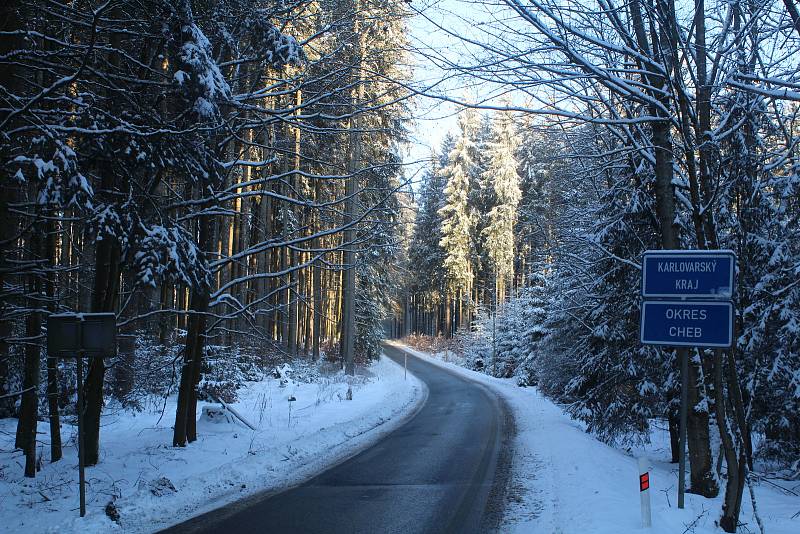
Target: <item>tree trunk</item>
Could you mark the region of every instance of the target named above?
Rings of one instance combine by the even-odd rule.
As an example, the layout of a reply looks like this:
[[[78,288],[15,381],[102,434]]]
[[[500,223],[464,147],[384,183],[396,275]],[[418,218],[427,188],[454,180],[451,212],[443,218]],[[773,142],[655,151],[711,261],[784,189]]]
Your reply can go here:
[[[92,295],[92,312],[115,312],[117,306],[120,278],[120,249],[117,239],[111,236],[105,236],[102,240],[96,241],[95,270],[95,277]],[[89,466],[98,464],[99,459],[99,446],[100,420],[103,403],[103,390],[105,367],[104,359],[99,357],[90,359],[89,370],[84,385],[85,401],[84,438],[85,464]],[[103,189],[111,189],[110,184],[104,179]]]
[[[186,437],[189,443],[195,442],[197,438],[196,415],[197,411],[198,389],[201,378],[201,369],[204,353],[206,338],[206,317],[205,313],[208,311],[209,297],[208,288],[199,288],[197,292],[193,293],[192,299],[197,301],[195,318],[197,317],[195,331],[196,341],[194,346],[195,354],[191,361],[191,386],[188,392],[189,396],[186,414]]]
[[[121,269],[121,246],[116,236],[106,235],[100,240],[95,240],[94,284],[91,294],[91,312],[117,312]],[[99,460],[99,450],[100,418],[103,405],[103,392],[105,365],[103,357],[91,358],[84,386],[85,413],[84,418],[84,459],[87,466],[96,465]],[[126,191],[125,177],[116,175],[111,161],[107,160],[99,163],[101,178],[97,195],[99,200],[113,204],[120,200],[114,194],[119,191]],[[123,49],[121,33],[113,33],[110,37],[110,50],[107,60],[114,70],[120,67],[120,55],[115,51]],[[112,116],[117,105],[114,96],[108,93]],[[111,7],[109,16],[119,15],[121,7]]]
[[[464,315],[463,311],[464,309],[464,293],[463,289],[459,289],[457,298],[458,300],[457,315],[458,313],[457,326],[458,330],[463,327]]]
[[[62,459],[62,445],[60,432],[58,375],[57,358],[48,356],[46,360],[47,368],[47,391],[50,437],[50,461],[54,462]],[[55,227],[53,221],[47,221],[47,240],[46,244],[49,266],[56,266]],[[55,311],[55,274],[52,269],[48,271],[46,282],[46,292],[48,299],[48,307],[51,313]]]
[[[210,288],[204,283],[192,289],[189,309],[193,312],[188,317],[185,351],[179,388],[173,437],[173,446],[184,447],[187,442],[192,442],[196,440],[196,418],[197,388],[200,378],[200,373],[205,343],[206,316],[210,299]],[[209,216],[205,215],[199,217],[198,224],[199,228],[198,242],[202,251],[209,250],[212,245]]]
[[[26,457],[25,468],[25,477],[35,478],[36,468],[36,443],[38,403],[39,369],[41,350],[39,343],[29,343],[25,348],[24,379],[21,412],[19,421],[22,428],[21,439],[21,447]],[[33,337],[41,334],[41,315],[37,312],[31,312],[26,319],[26,337]]]
[[[24,473],[26,477],[35,478],[36,470],[36,440],[38,409],[39,370],[41,353],[41,346],[38,341],[30,341],[25,346],[23,389],[17,435],[17,447],[22,449],[26,459]],[[27,275],[26,292],[29,297],[28,305],[31,310],[26,317],[25,324],[25,334],[27,338],[37,338],[41,333],[41,315],[37,309],[41,304],[39,300],[41,296],[41,283],[38,272],[31,269]],[[41,227],[34,225],[28,244],[30,259],[35,262],[41,258]]]
[[[17,232],[18,219],[9,212],[8,205],[14,203],[18,196],[18,188],[6,175],[0,182],[0,289],[4,288],[5,273],[10,272],[12,268],[8,263],[10,259],[6,248],[14,245],[14,237]],[[8,319],[10,307],[7,303],[4,291],[0,291],[0,418],[11,416],[14,411],[14,398],[1,398],[9,392],[6,386],[9,369],[10,347],[6,340],[12,333],[12,322]],[[0,39],[0,56],[7,56],[11,51],[19,48],[21,38],[14,32],[20,28],[20,24],[17,0],[10,0],[0,4],[0,30],[10,33]],[[0,72],[0,85],[9,93],[15,93],[17,88],[17,76],[15,62],[6,62]],[[0,142],[0,161],[9,161],[11,157],[11,144],[7,139]],[[7,112],[0,110],[0,120],[4,120]]]
[[[331,301],[331,316],[333,322],[328,323],[329,333],[327,338],[332,339],[338,334],[340,334],[343,327],[342,317],[343,311],[343,292],[342,288],[344,284],[344,271],[340,270],[337,272],[331,270],[330,277],[330,287],[335,289],[333,293],[334,297]],[[341,253],[337,255],[340,262],[343,263],[345,254]]]
[[[632,22],[639,47],[642,52],[651,55],[652,51],[661,50],[661,56],[654,58],[664,64],[665,74],[643,74],[646,84],[656,89],[651,91],[651,96],[659,100],[660,106],[651,106],[651,113],[663,119],[651,123],[653,145],[655,156],[655,180],[656,208],[661,234],[661,244],[664,249],[679,249],[679,242],[675,225],[675,207],[673,179],[673,152],[670,117],[666,116],[663,110],[670,109],[670,101],[666,93],[668,81],[665,77],[672,69],[670,63],[675,55],[672,51],[676,44],[669,36],[672,30],[669,18],[674,16],[674,11],[662,14],[663,18],[658,32],[652,31],[653,47],[648,43],[646,31],[641,14],[639,2],[632,2],[630,6]],[[708,427],[708,412],[700,413],[692,409],[700,400],[700,386],[697,381],[698,371],[696,364],[689,362],[689,408],[687,427],[687,439],[689,451],[692,488],[693,491],[707,496],[716,495],[718,488],[713,477]],[[664,92],[658,92],[663,87]]]
[[[355,287],[355,253],[352,242],[355,238],[355,233],[351,228],[345,231],[344,274],[343,272],[344,282],[342,289],[342,327],[341,350],[343,365],[347,374],[354,374],[354,365],[355,311],[354,307]],[[352,221],[352,215],[355,209],[354,203],[348,200],[347,214],[348,212],[347,222]],[[348,179],[348,195],[354,195],[354,176]]]
[[[9,370],[8,364],[10,356],[9,345],[5,340],[11,333],[11,321],[4,319],[0,321],[0,397],[2,397],[10,393],[7,388],[6,384]],[[12,398],[0,398],[0,415],[0,419],[8,417],[12,415],[14,406]],[[0,302],[0,315],[6,317],[6,312],[4,306]],[[2,284],[2,276],[0,276],[0,284]],[[0,266],[1,271],[3,266]]]
[[[656,205],[661,231],[661,244],[664,249],[678,249],[678,241],[674,226],[675,214],[673,184],[672,186],[673,169],[672,144],[669,129],[669,122],[665,121],[661,122],[654,122],[652,126],[653,143],[655,152],[656,198]]]
[[[794,6],[793,0],[782,0],[792,20],[794,28],[800,37],[800,12],[795,4]]]
[[[208,309],[209,297],[207,289],[202,288],[192,292],[190,308],[193,313],[189,316],[184,361],[181,372],[181,380],[179,388],[173,439],[173,446],[182,447],[196,440],[196,421],[197,387],[199,383],[205,340],[206,313]]]
[[[288,310],[286,336],[286,342],[288,353],[292,356],[296,356],[298,351],[297,343],[298,331],[298,307],[299,303],[298,292],[298,275],[297,270],[293,268],[297,262],[296,260],[297,252],[287,249],[287,268],[292,269],[288,277],[288,287],[286,293]]]
[[[266,240],[271,239],[274,234],[274,220],[275,216],[273,206],[273,201],[271,196],[267,196],[262,200],[265,204],[264,211],[264,235]],[[266,326],[267,332],[271,339],[275,341],[276,335],[276,318],[277,296],[274,295],[268,299],[269,306],[266,321]],[[265,271],[269,271],[273,268],[274,260],[274,249],[268,249],[264,255],[264,260],[266,267]],[[267,293],[271,294],[275,288],[275,279],[269,278],[266,282],[265,286]],[[271,193],[272,190],[271,183],[269,186],[265,185]]]
[[[304,341],[304,345],[303,349],[305,354],[311,353],[313,342],[313,332],[312,325],[314,309],[313,306],[314,298],[313,291],[314,267],[304,270],[305,285],[304,283],[304,332],[303,337]],[[308,254],[307,260],[310,260],[310,254]]]
[[[52,357],[47,357],[47,389],[49,420],[50,436],[51,443],[50,448],[50,462],[56,462],[62,458],[62,446],[60,430],[58,378],[57,359]]]
[[[671,459],[671,463],[679,463],[680,439],[680,414],[677,406],[671,406],[668,410],[668,422],[670,438]]]
[[[716,396],[716,417],[727,467],[727,475],[726,488],[720,525],[724,531],[732,533],[736,532],[746,474],[746,465],[744,451],[740,449],[737,455],[734,438],[731,434],[730,427],[726,419],[726,405],[724,397],[723,366],[722,350],[716,348],[714,357],[715,371],[714,379]]]
[[[195,373],[199,371],[204,345],[205,314],[207,310],[209,299],[207,289],[201,289],[193,292],[190,307],[192,312],[188,318],[188,326],[183,364],[181,371],[181,379],[179,387],[173,438],[173,446],[182,447],[196,438],[195,420],[196,412]],[[190,433],[194,435],[190,439]]]
[[[312,352],[312,359],[316,362],[320,357],[321,322],[324,308],[323,304],[322,281],[322,264],[321,260],[316,260],[312,268],[313,315]],[[321,202],[321,183],[317,179],[314,189],[314,198],[316,202]],[[317,232],[321,231],[320,217],[317,214],[314,218],[317,224],[311,230]],[[312,248],[315,249],[321,249],[320,238],[314,238]]]
[[[450,338],[452,333],[451,328],[451,320],[450,311],[451,307],[450,300],[450,295],[451,294],[447,293],[445,298],[444,305],[444,334],[445,338]]]
[[[290,277],[290,283],[292,287],[289,292],[290,297],[289,332],[290,354],[295,356],[299,353],[300,338],[301,298],[303,285],[301,275],[297,270],[292,270]],[[301,143],[300,127],[293,127],[292,170],[295,171],[290,179],[293,189],[302,190],[301,183],[302,177],[297,173],[300,169]],[[290,249],[290,266],[294,267],[302,262],[302,254]],[[302,91],[296,90],[294,97],[295,114],[299,113],[302,102]],[[302,216],[294,206],[292,210],[294,220],[302,220]]]
[[[351,97],[350,108],[354,116],[350,119],[349,136],[350,151],[348,165],[348,176],[346,180],[346,191],[345,224],[349,225],[356,220],[358,184],[358,173],[361,162],[361,136],[359,131],[360,125],[358,109],[364,98],[364,88],[362,68],[363,54],[361,49],[362,45],[362,39],[360,34],[358,0],[356,0],[355,10],[353,14],[353,37],[356,41],[354,64],[356,64],[356,86]],[[343,287],[346,313],[343,318],[344,325],[343,332],[347,334],[342,339],[345,372],[350,375],[354,374],[354,352],[356,332],[355,310],[356,270],[356,253],[355,248],[356,232],[354,227],[348,226],[344,233],[345,248],[344,250],[345,278]]]
[[[174,328],[174,314],[170,313],[160,320],[158,329],[159,335],[159,343],[163,345],[166,344],[168,337]],[[167,281],[163,281],[160,293],[160,309],[164,310],[173,308],[171,300],[172,292],[171,284]]]
[[[9,417],[14,413],[14,398],[1,398],[10,393],[6,386],[9,370],[9,361],[11,356],[10,345],[6,340],[11,336],[13,324],[9,316],[11,308],[6,302],[4,297],[0,297],[0,418]],[[3,244],[12,240],[17,228],[15,221],[11,217],[7,208],[7,202],[11,202],[16,195],[16,190],[8,184],[8,180],[3,180],[0,186],[0,288],[3,287],[5,275],[12,268],[7,264],[9,258]]]
[[[701,397],[703,390],[700,380],[699,365],[690,356],[689,364],[688,414],[687,429],[687,436],[690,464],[690,478],[691,484],[688,492],[708,497],[715,497],[719,492],[719,487],[713,473],[713,457],[710,446],[708,410],[699,406],[706,403],[701,403]]]

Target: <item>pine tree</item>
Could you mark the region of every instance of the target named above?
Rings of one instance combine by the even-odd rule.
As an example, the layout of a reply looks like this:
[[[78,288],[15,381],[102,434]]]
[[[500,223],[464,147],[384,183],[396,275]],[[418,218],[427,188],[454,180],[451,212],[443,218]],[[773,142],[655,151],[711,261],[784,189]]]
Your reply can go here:
[[[462,298],[470,294],[474,276],[471,259],[472,249],[472,231],[474,220],[469,207],[470,184],[476,163],[475,156],[474,134],[479,124],[477,115],[472,109],[463,111],[459,120],[460,136],[449,156],[448,166],[443,169],[448,181],[444,191],[445,203],[438,213],[442,220],[442,235],[440,244],[445,252],[444,266],[447,283],[447,298],[458,297],[459,309],[463,310]],[[451,329],[450,308],[446,303],[446,328]]]
[[[517,208],[521,198],[520,183],[516,154],[518,147],[518,141],[511,116],[499,112],[492,123],[492,140],[488,145],[487,168],[484,172],[484,181],[491,185],[493,193],[493,205],[487,215],[487,224],[481,236],[495,275],[495,283],[496,299],[500,302],[505,301],[506,287],[514,275],[515,238],[514,227],[517,217]]]
[[[444,264],[445,253],[440,244],[442,233],[441,221],[437,212],[443,207],[445,182],[441,169],[436,165],[430,170],[424,171],[409,253],[408,273],[411,290],[422,309],[422,313],[429,314],[413,327],[416,332],[423,332],[433,335],[438,327],[438,321],[432,316],[441,304],[445,289],[444,282],[446,275]]]

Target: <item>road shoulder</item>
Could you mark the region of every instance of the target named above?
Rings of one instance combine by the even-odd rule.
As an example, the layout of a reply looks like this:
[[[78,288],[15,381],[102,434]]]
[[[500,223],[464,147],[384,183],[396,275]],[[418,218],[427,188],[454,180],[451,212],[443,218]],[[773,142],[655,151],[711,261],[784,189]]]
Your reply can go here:
[[[505,512],[498,529],[505,534],[540,532],[562,534],[578,530],[595,534],[613,534],[641,532],[638,456],[646,458],[649,468],[653,534],[671,534],[684,531],[699,534],[718,533],[716,510],[720,510],[722,495],[712,499],[687,493],[685,509],[678,509],[675,500],[677,480],[674,464],[669,463],[669,435],[666,428],[653,430],[649,444],[616,448],[601,442],[587,432],[584,424],[569,417],[561,407],[551,402],[534,387],[518,387],[513,379],[500,379],[466,369],[423,352],[405,348],[412,354],[484,385],[504,399],[514,415],[516,428],[509,486],[505,498]],[[797,497],[774,487],[755,484],[753,489],[761,516],[770,534],[797,533]],[[757,531],[750,499],[745,494],[740,521],[751,531]]]
[[[427,386],[411,374],[405,379],[402,367],[384,357],[352,381],[353,400],[345,400],[349,384],[335,377],[323,382],[278,384],[278,380],[250,383],[233,406],[258,429],[254,432],[235,422],[219,424],[199,421],[199,440],[182,449],[169,446],[170,414],[175,412],[171,397],[163,409],[128,417],[124,412],[104,416],[102,431],[107,435],[100,464],[87,470],[88,489],[87,516],[80,519],[76,510],[77,475],[73,450],[66,446],[64,460],[45,466],[37,479],[16,482],[8,477],[0,481],[0,515],[6,518],[0,531],[59,532],[104,532],[121,529],[127,532],[154,532],[238,501],[277,492],[296,486],[367,448],[406,422],[425,401]],[[118,522],[111,521],[104,510],[110,498],[119,516]],[[51,499],[41,503],[40,491]],[[0,420],[0,430],[4,429],[9,420]],[[13,449],[7,461],[14,462]],[[4,459],[0,454],[0,475]],[[57,499],[52,487],[61,492]]]

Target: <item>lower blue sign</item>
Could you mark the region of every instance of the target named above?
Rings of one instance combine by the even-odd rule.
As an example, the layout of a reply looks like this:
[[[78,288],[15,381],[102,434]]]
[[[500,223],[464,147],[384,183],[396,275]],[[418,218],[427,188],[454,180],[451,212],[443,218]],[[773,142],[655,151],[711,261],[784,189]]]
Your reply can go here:
[[[727,348],[731,346],[733,335],[733,307],[731,302],[673,301],[643,301],[641,311],[641,322],[640,335],[642,343],[652,345],[707,347]]]

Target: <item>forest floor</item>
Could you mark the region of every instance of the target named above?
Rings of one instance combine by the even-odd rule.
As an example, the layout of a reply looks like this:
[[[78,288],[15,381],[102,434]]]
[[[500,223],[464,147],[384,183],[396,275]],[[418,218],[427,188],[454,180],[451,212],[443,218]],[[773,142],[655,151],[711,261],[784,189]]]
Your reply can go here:
[[[107,409],[101,424],[101,463],[87,470],[87,517],[78,517],[78,476],[74,426],[63,422],[64,459],[50,464],[48,424],[40,422],[38,439],[44,460],[35,480],[22,477],[24,458],[13,447],[17,419],[0,419],[0,532],[104,532],[117,529],[126,532],[152,532],[223,505],[262,492],[275,491],[292,486],[352,455],[399,426],[424,400],[427,391],[421,382],[385,357],[349,378],[337,371],[311,383],[275,378],[246,384],[233,407],[258,430],[253,431],[237,421],[213,422],[200,414],[204,403],[198,405],[198,440],[184,448],[171,447],[175,400],[173,396],[138,413],[120,409]],[[115,523],[105,511],[111,501],[119,517]],[[346,400],[348,387],[352,388],[352,400]]]
[[[456,371],[491,388],[504,398],[514,413],[516,433],[509,497],[501,529],[502,533],[525,533],[538,532],[552,534],[583,532],[595,534],[618,534],[630,532],[650,532],[654,534],[706,534],[723,532],[715,524],[721,514],[722,496],[713,499],[687,494],[685,510],[677,509],[677,464],[671,464],[668,429],[655,425],[649,444],[636,448],[617,449],[602,443],[586,432],[583,424],[570,418],[561,408],[544,397],[534,387],[520,388],[514,379],[499,379],[460,367],[450,351],[447,363],[443,352],[433,355],[403,346],[409,352]],[[800,481],[771,480],[757,477],[753,486],[757,508],[767,534],[793,534],[800,531]],[[650,470],[653,529],[645,530],[641,527],[638,461],[639,456],[647,458]],[[743,500],[739,533],[759,533],[747,487]]]

